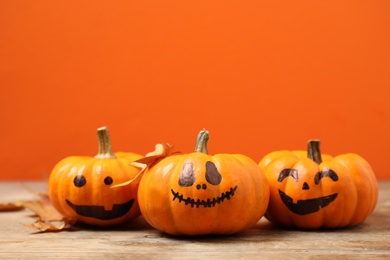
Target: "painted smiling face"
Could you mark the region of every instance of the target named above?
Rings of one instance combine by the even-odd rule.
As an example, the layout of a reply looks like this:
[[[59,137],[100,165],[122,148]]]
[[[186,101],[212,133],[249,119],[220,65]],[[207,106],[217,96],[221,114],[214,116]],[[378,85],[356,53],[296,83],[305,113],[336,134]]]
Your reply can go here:
[[[338,181],[338,177],[337,173],[330,169],[323,169],[315,174],[313,180],[306,180],[303,177],[304,180],[300,180],[298,171],[294,169],[287,168],[282,170],[279,176],[278,182],[282,182],[288,177],[292,177],[297,186],[301,186],[302,192],[290,196],[288,195],[280,189],[278,189],[279,194],[282,201],[285,206],[292,212],[299,215],[304,215],[314,213],[327,206],[334,201],[338,197],[338,193],[312,198],[306,198],[309,197],[303,193],[306,192],[310,192],[311,186],[313,189],[317,188],[323,178],[327,177],[334,181]],[[302,193],[302,199],[300,198]]]
[[[226,191],[220,191],[219,186],[221,183],[223,178],[221,174],[214,163],[210,161],[207,161],[205,167],[205,176],[203,177],[198,176],[199,181],[194,171],[194,165],[192,161],[189,161],[184,164],[179,176],[178,185],[182,188],[192,189],[196,188],[199,192],[196,192],[194,197],[186,196],[185,193],[193,194],[192,192],[184,191],[187,189],[178,189],[183,190],[183,194],[171,188],[171,192],[173,196],[173,201],[177,200],[178,202],[188,206],[197,208],[201,207],[208,208],[214,207],[233,198],[238,186],[239,185],[232,184],[229,189],[228,185]],[[215,190],[210,192],[210,189],[214,189]],[[218,196],[213,196],[215,194]]]
[[[333,158],[329,155],[321,154],[318,140],[309,141],[308,151],[280,151],[269,153],[260,161],[259,165],[263,170],[270,185],[270,199],[268,208],[265,215],[271,222],[285,227],[305,229],[338,228],[352,226],[359,224],[373,211],[377,200],[377,187],[376,180],[371,168],[366,161],[356,154],[345,154]]]
[[[254,225],[264,214],[268,204],[269,188],[265,177],[258,165],[251,159],[243,155],[218,154],[211,156],[203,152],[195,152],[190,154],[176,155],[165,158],[144,173],[139,186],[138,199],[142,215],[148,223],[157,229],[170,234],[180,235],[230,234],[244,230]]]
[[[74,190],[85,189],[85,191],[75,191],[76,194],[78,192],[86,194],[90,194],[89,201],[81,199],[71,195],[69,196],[70,198],[65,200],[68,206],[72,208],[75,213],[82,217],[91,218],[96,220],[107,221],[119,218],[125,216],[131,209],[135,201],[135,197],[129,198],[122,203],[116,203],[127,197],[125,193],[130,194],[130,191],[126,191],[122,190],[121,192],[111,190],[111,186],[115,180],[110,176],[104,176],[104,170],[100,169],[103,172],[96,173],[98,180],[92,180],[97,177],[90,176],[90,179],[87,184],[87,178],[81,174],[76,175],[73,180]],[[98,189],[100,194],[94,193],[91,189]],[[116,184],[119,178],[116,178]],[[115,193],[112,195],[109,193]]]
[[[123,156],[123,154],[118,154],[118,157],[114,159],[105,159],[101,160],[89,157],[83,157],[81,161],[79,157],[68,157],[57,164],[53,170],[49,182],[49,194],[53,205],[59,212],[65,216],[90,225],[106,226],[115,225],[135,218],[140,214],[137,199],[138,184],[134,183],[120,187],[112,187],[113,185],[120,184],[134,178],[139,171],[137,168],[130,166],[130,161]],[[140,158],[140,155],[134,155],[133,158]]]

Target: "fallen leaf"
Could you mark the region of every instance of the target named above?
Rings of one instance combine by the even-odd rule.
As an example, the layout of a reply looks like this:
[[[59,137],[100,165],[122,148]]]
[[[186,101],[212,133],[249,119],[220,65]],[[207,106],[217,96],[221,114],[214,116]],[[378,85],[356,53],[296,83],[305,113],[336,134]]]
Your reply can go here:
[[[60,231],[64,229],[69,225],[71,225],[75,224],[76,221],[73,219],[63,218],[62,220],[58,221],[42,221],[39,217],[36,222],[32,224],[25,224],[25,226],[38,229],[43,232],[48,231]]]
[[[76,224],[76,220],[74,219],[67,218],[60,214],[52,205],[49,198],[48,194],[44,193],[36,193],[38,200],[26,201],[20,201],[21,206],[34,212],[37,218],[36,222],[32,224],[25,224],[26,226],[39,229],[41,231],[59,231],[70,225]]]
[[[32,211],[43,221],[58,221],[63,219],[64,218],[52,205],[49,198],[48,194],[44,193],[37,193],[39,200],[27,201],[21,201],[20,204],[24,207]]]
[[[149,167],[151,167],[162,159],[171,155],[179,153],[180,152],[174,152],[173,149],[173,145],[166,143],[162,143],[164,144],[156,144],[155,146],[155,150],[146,154],[146,156],[131,163],[131,165],[132,165],[141,169],[139,173],[132,179],[126,182],[120,184],[114,185],[110,188],[114,188],[123,186],[128,185],[133,182],[135,181],[139,181],[145,170]]]
[[[9,203],[11,202],[1,203],[0,201],[0,212],[1,212],[18,211],[24,209],[24,207],[19,204],[21,203]]]

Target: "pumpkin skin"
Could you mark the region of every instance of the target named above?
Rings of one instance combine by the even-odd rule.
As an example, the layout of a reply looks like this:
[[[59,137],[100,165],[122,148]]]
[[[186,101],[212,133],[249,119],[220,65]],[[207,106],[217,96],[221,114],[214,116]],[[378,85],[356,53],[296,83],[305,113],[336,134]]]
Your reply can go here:
[[[142,177],[139,187],[138,198],[142,215],[149,224],[159,230],[172,235],[186,235],[190,236],[212,234],[230,234],[243,231],[255,225],[264,214],[268,204],[269,196],[269,188],[268,183],[260,168],[253,160],[244,155],[236,154],[224,154],[208,155],[206,144],[208,137],[208,132],[204,130],[199,133],[197,147],[194,153],[175,155],[164,158],[146,171]]]
[[[377,180],[371,167],[362,157],[354,153],[342,154],[335,157],[328,155],[321,155],[318,140],[310,140],[308,152],[302,151],[280,151],[269,153],[260,161],[259,165],[264,171],[270,185],[270,201],[265,217],[275,224],[290,228],[310,229],[351,227],[362,223],[372,212],[377,204],[378,192]]]
[[[135,153],[128,153],[120,152],[113,154],[111,148],[107,128],[103,127],[98,129],[99,143],[99,151],[98,155],[94,157],[84,156],[71,156],[62,160],[55,165],[51,173],[49,180],[49,195],[51,202],[56,209],[64,216],[86,224],[98,226],[108,226],[117,225],[135,218],[140,215],[137,199],[138,183],[134,182],[128,185],[123,186],[113,187],[114,185],[123,183],[130,179],[132,179],[138,174],[139,169],[129,164],[133,161],[143,157]]]

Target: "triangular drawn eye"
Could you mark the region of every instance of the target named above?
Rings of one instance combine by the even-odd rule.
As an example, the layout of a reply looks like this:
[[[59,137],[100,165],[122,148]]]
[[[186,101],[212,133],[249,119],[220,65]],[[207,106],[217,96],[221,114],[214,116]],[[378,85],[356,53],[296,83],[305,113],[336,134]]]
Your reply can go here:
[[[315,184],[319,184],[320,180],[325,177],[329,177],[330,178],[334,181],[338,181],[338,177],[337,173],[330,169],[326,168],[325,168],[321,170],[323,171],[317,172],[317,173],[314,178],[314,180]]]
[[[187,187],[192,186],[195,182],[195,177],[193,167],[193,163],[191,162],[186,162],[184,164],[180,174],[179,181],[179,185],[183,187]]]
[[[222,176],[219,172],[217,168],[213,162],[209,161],[207,162],[206,163],[206,178],[207,182],[213,185],[219,185],[222,180]]]
[[[298,181],[298,171],[295,169],[285,168],[287,169],[283,169],[280,173],[278,178],[278,182],[282,182],[285,178],[290,176],[294,178],[295,181]]]

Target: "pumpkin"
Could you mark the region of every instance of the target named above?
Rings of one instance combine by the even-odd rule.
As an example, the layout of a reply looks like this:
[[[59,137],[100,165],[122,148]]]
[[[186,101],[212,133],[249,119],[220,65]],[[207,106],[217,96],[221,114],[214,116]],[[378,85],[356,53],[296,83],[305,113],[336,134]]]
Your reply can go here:
[[[278,151],[267,154],[259,163],[265,174],[270,184],[270,201],[265,217],[277,225],[293,228],[309,229],[350,227],[362,223],[372,212],[376,205],[378,197],[378,190],[377,181],[373,171],[368,162],[358,155],[353,153],[343,154],[334,157],[320,153],[320,140],[309,140],[308,145],[308,151]]]
[[[107,127],[102,127],[97,129],[99,149],[98,153],[95,157],[85,156],[71,156],[62,160],[55,165],[50,175],[49,182],[49,197],[54,207],[64,216],[87,224],[99,226],[108,226],[120,224],[126,221],[130,221],[140,215],[137,199],[138,183],[134,182],[128,185],[113,187],[115,184],[119,184],[135,177],[138,173],[139,169],[129,164],[133,161],[143,156],[133,153],[127,153],[123,152],[113,153]]]
[[[212,156],[208,154],[207,145],[209,134],[207,130],[202,130],[198,135],[196,147],[194,153],[172,155],[159,161],[145,171],[139,184],[138,197],[141,212],[143,217],[150,225],[159,230],[172,235],[186,235],[190,236],[212,234],[229,234],[243,231],[255,225],[264,214],[267,207],[269,196],[269,188],[268,183],[258,164],[245,155],[237,154],[216,154]]]

